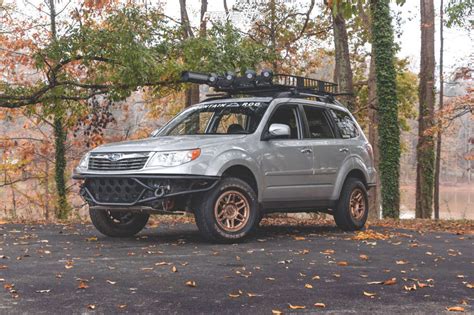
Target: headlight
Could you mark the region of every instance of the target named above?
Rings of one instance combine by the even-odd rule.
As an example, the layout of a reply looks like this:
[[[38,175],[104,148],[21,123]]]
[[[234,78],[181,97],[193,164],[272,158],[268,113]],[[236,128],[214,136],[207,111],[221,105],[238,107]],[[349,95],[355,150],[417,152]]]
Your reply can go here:
[[[77,167],[78,169],[87,170],[88,168],[89,159],[90,153],[88,153],[84,155],[80,161],[78,167]]]
[[[162,152],[156,152],[152,157],[150,161],[148,162],[147,167],[164,166],[177,166],[194,160],[198,158],[201,153],[201,149],[195,149],[191,150],[174,151]]]

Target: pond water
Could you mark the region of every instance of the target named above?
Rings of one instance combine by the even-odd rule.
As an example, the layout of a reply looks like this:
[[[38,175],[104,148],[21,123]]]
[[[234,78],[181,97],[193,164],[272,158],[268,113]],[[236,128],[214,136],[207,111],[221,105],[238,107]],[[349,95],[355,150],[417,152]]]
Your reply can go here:
[[[440,219],[474,219],[474,185],[462,184],[464,185],[450,186],[440,186]],[[401,186],[401,205],[400,218],[403,219],[415,218],[415,198],[416,190],[415,186]]]

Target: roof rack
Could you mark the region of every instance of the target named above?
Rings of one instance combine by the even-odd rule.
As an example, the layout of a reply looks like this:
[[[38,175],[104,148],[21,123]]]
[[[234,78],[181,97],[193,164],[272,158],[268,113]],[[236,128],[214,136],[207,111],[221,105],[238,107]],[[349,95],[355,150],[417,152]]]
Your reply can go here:
[[[231,96],[240,94],[258,96],[283,97],[316,97],[321,98],[332,103],[337,92],[337,84],[321,80],[298,76],[282,74],[275,74],[270,70],[263,70],[259,76],[254,70],[247,70],[244,76],[238,77],[229,71],[223,76],[212,73],[208,74],[186,71],[182,73],[182,81],[208,85],[214,88],[216,92],[224,92]]]

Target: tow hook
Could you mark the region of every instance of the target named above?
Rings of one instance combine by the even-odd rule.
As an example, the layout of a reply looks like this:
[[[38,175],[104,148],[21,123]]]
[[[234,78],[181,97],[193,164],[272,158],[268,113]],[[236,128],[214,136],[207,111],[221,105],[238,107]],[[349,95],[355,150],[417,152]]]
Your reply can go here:
[[[157,198],[159,198],[163,197],[166,193],[170,191],[170,187],[169,185],[165,186],[161,186],[161,184],[159,187],[155,189],[154,194]]]

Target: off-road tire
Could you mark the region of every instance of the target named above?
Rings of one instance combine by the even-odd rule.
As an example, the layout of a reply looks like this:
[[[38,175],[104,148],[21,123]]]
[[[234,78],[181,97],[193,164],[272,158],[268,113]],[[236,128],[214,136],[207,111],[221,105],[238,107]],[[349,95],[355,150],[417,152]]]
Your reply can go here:
[[[256,222],[259,217],[259,210],[257,196],[251,186],[244,181],[237,178],[229,177],[223,179],[211,190],[207,192],[200,198],[196,202],[194,208],[195,220],[200,232],[207,240],[213,242],[226,243],[237,242],[243,239],[253,231]],[[227,230],[222,227],[223,223],[219,224],[216,212],[216,204],[228,195],[234,192],[245,199],[248,207],[248,214],[246,222],[237,231],[231,231]]]
[[[107,236],[116,237],[129,237],[135,235],[143,229],[147,223],[149,218],[149,214],[143,213],[126,213],[118,212],[114,213],[104,210],[90,209],[89,213],[92,222],[98,231]],[[123,222],[123,223],[113,219],[112,215],[116,215],[114,214],[120,215],[121,214],[129,216],[127,220]]]
[[[353,231],[362,229],[367,221],[369,208],[367,189],[363,183],[359,179],[353,178],[348,178],[344,184],[334,212],[334,218],[337,226],[344,231]],[[361,200],[363,201],[365,209],[363,213],[358,216],[353,214],[351,207],[351,197],[356,193],[361,193]]]

